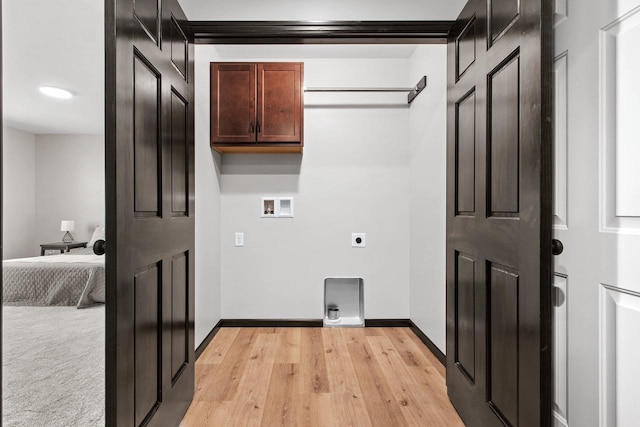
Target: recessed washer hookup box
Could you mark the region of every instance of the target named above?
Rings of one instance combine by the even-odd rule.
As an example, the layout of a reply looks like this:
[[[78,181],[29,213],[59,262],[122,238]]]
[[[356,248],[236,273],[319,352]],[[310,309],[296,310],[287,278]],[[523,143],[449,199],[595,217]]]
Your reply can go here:
[[[364,279],[356,277],[327,277],[324,282],[324,306],[323,325],[326,327],[365,327],[364,306]]]

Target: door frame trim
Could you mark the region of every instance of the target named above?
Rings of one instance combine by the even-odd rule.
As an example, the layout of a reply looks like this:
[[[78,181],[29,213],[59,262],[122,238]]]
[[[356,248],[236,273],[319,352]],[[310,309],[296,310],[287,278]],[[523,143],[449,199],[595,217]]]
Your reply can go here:
[[[455,21],[188,21],[195,44],[241,45],[252,44],[268,45],[279,44],[446,44],[449,32]]]
[[[195,45],[236,45],[319,44],[366,44],[370,45],[389,44],[447,44],[448,36],[455,21],[189,21],[189,31]],[[105,88],[108,82],[115,83],[115,65],[108,60],[110,54],[115,56],[115,36],[109,31],[115,28],[115,0],[105,0]],[[117,373],[117,367],[112,353],[115,348],[116,336],[115,323],[106,322],[106,371]],[[105,414],[108,419],[114,419],[116,412],[116,402],[109,399],[110,391],[114,391],[116,385],[115,376],[107,375]],[[109,206],[115,206],[116,189],[106,188],[106,207],[107,225],[115,223],[115,211],[110,212]],[[115,93],[105,92],[105,119],[115,112]],[[545,317],[543,327],[545,338],[549,339],[551,321]],[[551,73],[553,62],[549,63],[543,60],[543,73]],[[105,128],[105,141],[110,137],[115,138],[115,129]],[[548,140],[551,134],[551,127],[546,125],[542,140]],[[115,301],[111,301],[112,307],[107,306],[107,312],[116,313]],[[550,33],[543,36],[547,49],[550,44]],[[544,304],[543,314],[550,316],[550,308]],[[216,325],[210,333],[212,339],[220,325]],[[107,155],[107,165],[116,160],[111,156]],[[552,382],[549,376],[543,385],[547,386]],[[544,87],[542,92],[549,93],[551,88]],[[543,204],[550,203],[550,198],[544,198]],[[548,364],[551,360],[544,360],[543,364]]]
[[[117,326],[117,304],[116,283],[109,283],[117,277],[116,262],[108,262],[108,258],[115,258],[116,253],[115,249],[117,237],[116,227],[117,221],[117,188],[112,188],[109,184],[116,181],[115,171],[117,162],[115,153],[116,129],[116,91],[108,88],[116,88],[116,0],[104,0],[105,12],[104,16],[105,46],[105,105],[105,128],[104,132],[105,146],[105,218],[106,240],[110,243],[105,246],[105,287],[106,291],[105,296],[105,426],[117,426],[117,377],[118,373],[117,356],[118,341]],[[109,141],[115,141],[110,146]]]

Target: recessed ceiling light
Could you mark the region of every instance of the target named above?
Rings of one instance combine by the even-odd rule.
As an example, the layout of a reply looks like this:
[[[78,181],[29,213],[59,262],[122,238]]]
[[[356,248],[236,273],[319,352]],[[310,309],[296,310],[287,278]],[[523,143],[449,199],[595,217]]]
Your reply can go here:
[[[43,86],[39,88],[40,92],[48,96],[61,99],[70,99],[74,96],[70,91],[54,87],[47,86]]]

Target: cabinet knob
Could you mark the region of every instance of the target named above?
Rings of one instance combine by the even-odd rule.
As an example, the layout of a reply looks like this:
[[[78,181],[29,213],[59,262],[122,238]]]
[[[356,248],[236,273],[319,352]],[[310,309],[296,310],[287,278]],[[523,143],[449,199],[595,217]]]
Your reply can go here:
[[[249,133],[252,134],[253,134],[255,130],[254,126],[254,122],[252,120],[249,127]]]
[[[257,121],[257,133],[260,133],[261,132],[261,128],[260,123],[261,122]]]

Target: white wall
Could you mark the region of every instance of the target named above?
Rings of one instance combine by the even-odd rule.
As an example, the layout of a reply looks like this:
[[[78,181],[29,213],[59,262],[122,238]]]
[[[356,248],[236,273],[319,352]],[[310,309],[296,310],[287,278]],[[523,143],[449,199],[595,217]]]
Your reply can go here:
[[[446,46],[432,45],[434,46],[419,46],[410,59],[410,76],[413,81],[424,75],[428,75],[428,87],[413,103],[410,112],[410,193],[411,200],[410,219],[411,234],[410,241],[410,279],[411,319],[438,347],[441,351],[446,352],[446,277],[445,266],[446,232],[446,93],[447,86],[446,73]]]
[[[211,150],[209,143],[209,111],[209,61],[206,55],[201,54],[202,46],[195,46],[195,193],[196,197],[195,210],[195,345],[196,349],[220,319],[221,304],[220,291],[220,167],[220,155]]]
[[[196,95],[196,115],[196,250],[196,345],[202,340],[220,318],[322,318],[322,280],[328,276],[362,276],[365,280],[366,318],[411,318],[444,352],[445,348],[445,293],[446,46],[420,46],[414,52],[400,51],[402,57],[382,59],[361,58],[349,47],[335,50],[341,58],[330,58],[315,46],[306,57],[299,48],[280,48],[274,57],[261,57],[249,47],[228,47],[196,46]],[[209,61],[266,61],[273,59],[305,62],[305,86],[409,86],[428,74],[428,87],[408,109],[404,104],[404,95],[305,94],[305,155],[212,155],[209,146]],[[295,200],[295,219],[261,219],[259,215],[260,196],[294,196]],[[367,249],[350,248],[351,232],[367,232]],[[234,232],[245,232],[245,247],[234,247]],[[370,50],[360,56],[376,56]]]
[[[60,221],[64,219],[75,220],[74,238],[79,241],[88,241],[97,225],[104,225],[105,213],[104,137],[100,135],[36,135],[36,244],[60,241],[64,233],[60,231]]]
[[[201,138],[196,140],[195,155],[195,185],[196,189],[195,228],[196,232],[195,241],[195,343],[196,349],[221,318],[220,278],[220,185],[220,174],[219,169],[220,155],[211,151],[208,142],[208,115],[206,121],[206,139]],[[203,135],[203,120],[196,118],[196,135]]]
[[[367,318],[407,318],[409,314],[409,109],[394,97],[390,106],[340,107],[350,103],[364,101],[335,94],[313,99],[307,94],[305,113],[305,155],[224,155],[222,161],[221,190],[221,284],[222,318],[321,318],[323,313],[323,279],[328,276],[356,276],[365,278],[365,312]],[[305,59],[305,85],[310,86],[407,86],[408,59]],[[295,219],[261,219],[259,215],[260,196],[286,195],[295,197]],[[196,55],[200,65],[196,71],[197,93],[208,93],[208,63],[219,59],[216,48],[198,45]],[[350,243],[351,232],[367,232],[367,249],[352,249]],[[234,232],[245,232],[245,247],[234,248]],[[196,137],[198,145],[208,141],[208,129]],[[197,193],[199,204],[217,196]],[[225,55],[226,62],[235,59]]]
[[[393,1],[381,0],[238,0],[234,1],[214,0],[205,1],[201,0],[179,0],[189,20],[256,20],[260,21],[269,20],[400,20],[446,20],[455,19],[466,2],[465,0],[399,0]]]
[[[36,181],[35,177],[36,147],[36,139],[35,135],[4,126],[3,157],[3,202],[4,206],[3,219],[3,259],[9,259],[36,256],[40,253],[36,241],[36,219]]]

